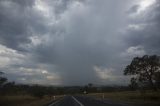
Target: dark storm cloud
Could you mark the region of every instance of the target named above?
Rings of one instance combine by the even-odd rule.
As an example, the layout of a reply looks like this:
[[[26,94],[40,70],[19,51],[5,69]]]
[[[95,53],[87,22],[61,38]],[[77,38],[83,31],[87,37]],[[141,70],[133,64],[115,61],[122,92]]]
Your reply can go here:
[[[20,0],[1,0],[0,3],[0,40],[1,44],[8,45],[6,46],[10,47],[14,49],[18,49],[19,48],[18,46],[22,43],[28,43],[29,41],[27,37],[31,34],[27,27],[28,24],[26,16],[28,15],[24,13],[27,11],[25,11],[28,6],[29,6],[29,9],[33,4],[32,0],[25,1],[23,2]]]
[[[1,44],[3,44],[11,48],[18,50],[23,50],[26,48],[22,48],[23,45],[31,42],[29,38],[31,36],[36,32],[38,34],[42,34],[46,33],[47,29],[47,26],[43,17],[39,13],[38,14],[34,8],[35,4],[35,1],[33,0],[1,0],[0,3],[0,39]]]
[[[0,58],[5,61],[0,61],[0,68],[5,70],[9,78],[18,82],[39,83],[43,84],[47,83],[52,84],[75,85],[83,85],[88,83],[103,84],[120,84],[124,83],[123,70],[124,66],[128,64],[128,58],[131,59],[132,57],[142,55],[146,53],[159,53],[159,49],[158,47],[160,40],[159,34],[160,18],[158,2],[148,8],[138,15],[134,17],[139,11],[140,8],[139,1],[121,0],[122,1],[114,0],[100,0],[102,1],[94,0],[0,0],[0,51]]]
[[[160,34],[159,30],[160,24],[160,2],[157,0],[155,4],[149,7],[148,11],[146,11],[144,12],[142,17],[135,19],[133,20],[132,18],[132,24],[138,25],[140,29],[141,30],[136,30],[132,29],[127,32],[128,36],[126,41],[128,41],[128,44],[131,46],[140,45],[144,46],[147,52],[147,53],[152,54],[157,54],[157,56],[160,52],[159,46],[160,44]]]
[[[113,14],[111,11],[113,7],[108,7],[107,6],[108,10],[104,10],[105,6],[104,4],[113,3],[115,2],[110,1],[103,1],[98,4],[103,6],[102,8],[96,7],[96,3],[94,0],[91,5],[79,4],[83,6],[77,7],[72,7],[78,10],[70,10],[62,15],[65,16],[60,20],[60,24],[63,30],[57,35],[50,36],[49,42],[43,46],[39,45],[34,52],[38,55],[37,60],[43,63],[47,63],[54,64],[57,66],[55,70],[59,73],[63,80],[63,83],[67,85],[78,84],[85,84],[91,82],[100,83],[101,78],[98,76],[94,69],[94,66],[99,66],[110,67],[114,66],[113,63],[114,61],[116,64],[116,56],[119,52],[116,51],[121,49],[121,39],[115,30],[118,30],[119,26],[123,25],[123,11],[119,13],[119,8],[123,7],[122,6],[120,1],[119,4]],[[120,19],[116,16],[120,16]],[[98,14],[95,14],[95,10],[96,12]],[[120,73],[119,71],[115,73]]]

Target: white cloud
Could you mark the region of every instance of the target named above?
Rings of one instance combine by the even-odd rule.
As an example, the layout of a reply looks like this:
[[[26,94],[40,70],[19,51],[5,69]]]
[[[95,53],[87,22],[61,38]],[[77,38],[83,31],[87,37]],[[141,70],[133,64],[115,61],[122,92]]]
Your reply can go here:
[[[108,68],[104,67],[94,66],[93,68],[95,72],[96,72],[98,76],[101,80],[102,81],[98,83],[100,83],[113,85],[114,84],[128,84],[129,82],[129,77],[125,77],[122,73],[121,75],[117,74],[117,71],[119,71],[112,68]]]
[[[145,10],[156,2],[156,0],[142,0],[139,2],[140,8],[138,9],[138,13],[145,11]]]
[[[50,12],[51,14],[49,7],[45,1],[43,0],[35,0],[35,4],[34,8],[40,12],[42,13],[42,15],[46,17],[50,17]]]
[[[137,7],[136,11],[129,15],[130,19],[131,18],[143,17],[145,15],[152,5],[156,3],[156,0],[138,0],[132,4]]]
[[[56,85],[61,83],[61,78],[57,73],[46,71],[48,70],[40,69],[39,67],[35,68],[31,68],[19,67],[14,67],[11,69],[7,70],[7,75],[17,76],[16,80],[15,78],[14,80],[19,83],[32,83],[30,84],[34,83],[47,85],[48,83],[46,82],[51,82],[48,84],[53,84],[53,85],[57,84]],[[9,79],[10,81],[10,78]]]
[[[13,80],[19,83],[32,83],[45,84],[49,84],[47,83],[49,80],[50,84],[59,84],[61,81],[61,79],[59,75],[53,72],[49,72],[49,71],[45,69],[47,67],[43,67],[42,63],[41,65],[34,64],[38,66],[34,68],[32,66],[30,67],[25,64],[28,62],[32,63],[29,56],[27,55],[22,54],[17,51],[7,47],[3,45],[0,45],[0,69],[7,75],[12,75],[7,79],[12,80],[12,77],[15,79]],[[13,77],[18,76],[15,78]],[[25,67],[22,66],[24,65]],[[15,64],[15,68],[14,66]]]
[[[31,36],[30,38],[31,42],[30,46],[37,46],[43,43],[43,41],[42,37],[35,36]]]
[[[4,67],[12,64],[18,64],[22,62],[23,60],[24,58],[25,60],[25,55],[22,54],[18,52],[17,51],[7,47],[3,45],[0,45],[0,67]]]
[[[44,74],[48,74],[48,71],[44,70],[41,72]]]
[[[129,24],[127,28],[127,30],[131,30],[138,31],[143,30],[145,28],[146,24]]]
[[[143,46],[139,45],[137,46],[132,46],[127,49],[125,49],[127,50],[120,55],[127,57],[129,56],[130,57],[141,56],[146,54],[146,51],[145,51]]]
[[[115,70],[111,68],[107,69],[109,68],[104,68],[96,66],[94,66],[93,70],[94,68],[94,70],[100,78],[104,80],[107,79],[114,79],[113,72],[114,70],[115,72]]]
[[[46,76],[47,79],[50,80],[59,80],[61,78],[58,76],[53,74],[51,75]]]

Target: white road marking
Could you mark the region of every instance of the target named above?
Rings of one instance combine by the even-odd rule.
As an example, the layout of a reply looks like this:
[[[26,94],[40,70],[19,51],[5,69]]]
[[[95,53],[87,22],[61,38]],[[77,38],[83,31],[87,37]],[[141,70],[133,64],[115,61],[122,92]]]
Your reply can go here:
[[[62,100],[64,98],[61,99],[57,101],[52,103],[53,104],[51,104],[47,106],[52,106],[56,104]]]
[[[72,95],[72,98],[81,106],[85,106],[83,104],[74,97]]]

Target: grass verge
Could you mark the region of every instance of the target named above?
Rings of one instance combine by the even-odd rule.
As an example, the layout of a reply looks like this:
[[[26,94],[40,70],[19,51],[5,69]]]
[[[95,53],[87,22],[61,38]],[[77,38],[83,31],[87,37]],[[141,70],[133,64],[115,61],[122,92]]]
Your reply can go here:
[[[53,96],[52,98],[48,96],[46,96],[42,98],[37,98],[32,96],[26,95],[16,95],[12,96],[0,96],[0,106],[46,106],[46,104],[47,104],[54,100]],[[61,97],[62,96],[57,96],[56,95],[55,100]]]
[[[151,104],[153,106],[154,103],[155,105],[158,104],[160,106],[160,91],[156,92],[151,91],[147,91],[143,93],[142,93],[138,91],[124,91],[122,92],[114,92],[102,93],[98,93],[88,94],[88,96],[91,96],[95,98],[107,100],[110,100],[118,102],[125,102],[130,103],[145,104]]]

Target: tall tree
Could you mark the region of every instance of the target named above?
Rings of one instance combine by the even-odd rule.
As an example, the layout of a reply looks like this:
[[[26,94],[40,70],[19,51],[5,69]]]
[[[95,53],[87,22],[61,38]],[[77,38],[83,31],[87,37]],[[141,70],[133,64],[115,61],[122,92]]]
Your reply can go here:
[[[145,84],[143,83],[149,83],[150,86],[155,90],[156,90],[156,87],[154,82],[156,82],[155,76],[160,72],[160,57],[156,55],[150,55],[152,56],[145,55],[142,57],[137,57],[133,58],[133,59],[130,65],[127,66],[124,71],[124,75],[132,75],[132,80],[134,77],[135,81],[137,81],[139,83]]]

